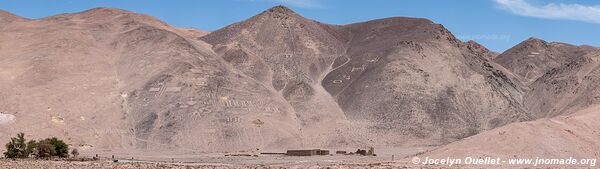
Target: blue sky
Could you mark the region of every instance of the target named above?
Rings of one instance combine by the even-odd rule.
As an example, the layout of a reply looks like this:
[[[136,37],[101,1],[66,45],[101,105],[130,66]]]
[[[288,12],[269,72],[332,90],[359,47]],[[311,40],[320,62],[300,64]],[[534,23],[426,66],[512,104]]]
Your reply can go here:
[[[281,4],[289,7],[304,17],[331,24],[346,24],[380,18],[399,16],[426,18],[443,25],[451,31],[454,35],[463,40],[474,40],[495,51],[501,52],[530,37],[535,37],[551,41],[559,41],[579,45],[586,44],[600,47],[600,1],[594,0],[443,0],[268,0],[0,0],[0,9],[28,18],[39,18],[62,13],[76,12],[96,7],[109,7],[125,9],[154,16],[174,26],[195,28],[203,30],[212,31],[232,23],[246,19],[272,6]]]

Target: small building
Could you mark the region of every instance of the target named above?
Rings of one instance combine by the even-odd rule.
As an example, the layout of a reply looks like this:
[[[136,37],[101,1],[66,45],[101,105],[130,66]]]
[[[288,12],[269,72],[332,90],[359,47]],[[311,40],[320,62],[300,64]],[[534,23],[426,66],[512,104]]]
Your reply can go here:
[[[370,147],[369,150],[363,150],[359,149],[354,153],[364,156],[376,156],[375,152],[373,147]]]
[[[329,155],[330,151],[329,153],[329,150],[318,150],[317,153],[317,155]]]
[[[329,150],[314,149],[311,149],[307,150],[287,150],[287,152],[285,154],[289,156],[306,156],[323,155],[329,155]]]

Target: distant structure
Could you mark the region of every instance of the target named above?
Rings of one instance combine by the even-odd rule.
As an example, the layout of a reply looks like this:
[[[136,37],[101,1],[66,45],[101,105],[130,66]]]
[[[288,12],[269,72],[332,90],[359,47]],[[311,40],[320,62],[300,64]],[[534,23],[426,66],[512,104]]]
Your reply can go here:
[[[329,155],[329,150],[314,149],[310,149],[308,150],[287,150],[287,153],[286,151],[285,155],[292,156],[306,156],[323,155]]]
[[[374,153],[374,148],[372,147],[370,147],[369,150],[368,150],[366,155],[371,156],[376,156],[375,151]]]
[[[369,150],[363,150],[359,149],[356,151],[356,155],[357,154],[365,156],[376,156],[375,151],[374,153],[374,149],[373,147],[369,147]]]

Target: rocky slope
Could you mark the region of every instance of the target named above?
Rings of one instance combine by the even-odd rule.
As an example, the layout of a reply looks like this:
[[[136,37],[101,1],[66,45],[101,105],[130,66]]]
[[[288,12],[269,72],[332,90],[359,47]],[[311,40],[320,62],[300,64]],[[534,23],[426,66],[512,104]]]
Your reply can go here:
[[[1,65],[2,97],[0,103],[5,117],[1,138],[5,140],[16,132],[24,132],[35,138],[40,137],[55,136],[67,139],[69,143],[83,148],[110,149],[171,149],[175,151],[192,148],[204,151],[210,151],[259,147],[275,142],[290,145],[299,137],[293,133],[299,129],[294,124],[295,117],[284,112],[289,108],[278,105],[277,97],[271,97],[271,91],[247,76],[235,70],[213,52],[209,44],[194,40],[195,36],[190,35],[150,17],[116,9],[100,8],[73,14],[63,14],[41,19],[15,22],[0,30]],[[259,102],[243,101],[249,91],[255,91],[254,98],[264,98]],[[249,108],[253,114],[247,114]]]
[[[213,49],[234,67],[248,75],[268,88],[286,102],[302,127],[306,145],[318,144],[323,145],[338,126],[346,123],[344,113],[337,105],[335,101],[320,84],[323,77],[331,67],[331,65],[336,58],[343,54],[344,49],[343,44],[327,31],[322,24],[304,18],[285,7],[279,6],[267,10],[247,20],[234,24],[213,32],[201,38],[203,40],[213,45]]]
[[[341,26],[325,24],[303,18],[289,9],[279,5],[245,21],[231,25],[200,38],[214,46],[215,51],[239,69],[278,91],[291,105],[309,136],[319,135],[320,140],[331,138],[326,143],[332,145],[365,144],[393,145],[421,143],[432,144],[445,143],[512,122],[530,120],[531,116],[522,109],[521,102],[523,92],[513,81],[511,75],[489,60],[493,54],[474,42],[464,43],[459,41],[447,30],[440,25],[424,19],[406,18],[389,18]],[[327,130],[332,128],[336,130],[335,134]]]
[[[600,87],[597,85],[600,81],[600,68],[598,62],[600,55],[600,50],[595,50],[581,56],[571,58],[571,61],[550,70],[530,85],[531,90],[525,100],[525,104],[530,111],[540,117],[550,117],[572,113],[592,105],[600,103]]]
[[[366,120],[372,133],[383,135],[397,134],[418,139],[422,142],[435,141],[429,144],[450,142],[482,131],[512,122],[531,119],[528,113],[524,111],[519,103],[523,93],[511,79],[510,75],[488,60],[488,53],[477,50],[474,44],[461,42],[442,26],[424,19],[404,18],[390,18],[338,27],[339,31],[347,34],[347,55],[343,58],[339,58],[338,63],[343,59],[350,60],[331,73],[325,78],[323,85],[337,98],[338,103],[350,118],[361,121]],[[387,136],[391,140],[399,136]]]
[[[585,107],[598,103],[596,80],[598,66],[597,61],[600,54],[600,49],[589,46],[576,46],[564,43],[552,42],[547,42],[540,39],[530,38],[496,57],[494,61],[512,71],[522,82],[524,87],[528,89],[524,101],[524,105],[528,111],[535,115],[537,118],[550,117],[567,113],[571,113]]]
[[[600,94],[599,83],[600,69],[598,60],[600,56],[600,49],[588,46],[575,46],[563,43],[551,42],[530,38],[495,58],[499,63],[514,71],[523,80],[527,91],[523,101],[525,108],[537,118],[542,118],[535,121],[516,123],[481,133],[450,144],[432,152],[427,153],[422,156],[447,157],[478,157],[523,158],[567,158],[571,157],[580,159],[598,158],[600,150],[600,127],[597,122],[600,117]]]
[[[11,22],[22,21],[26,20],[26,19],[15,15],[6,11],[0,10],[0,23],[3,25],[11,23]]]
[[[526,83],[531,83],[539,78],[551,69],[556,68],[588,53],[595,50],[593,47],[585,46],[574,46],[569,44],[554,42],[547,42],[543,40],[535,38],[529,38],[494,58],[494,62],[500,64],[517,75],[523,78]]]

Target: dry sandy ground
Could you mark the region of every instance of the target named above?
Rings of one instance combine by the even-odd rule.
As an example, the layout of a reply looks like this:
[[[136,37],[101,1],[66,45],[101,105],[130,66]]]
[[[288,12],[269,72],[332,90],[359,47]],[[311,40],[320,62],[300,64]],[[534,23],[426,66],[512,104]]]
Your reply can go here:
[[[267,164],[242,164],[220,163],[179,163],[157,162],[127,161],[115,163],[109,160],[91,161],[82,162],[78,161],[55,161],[33,160],[14,160],[0,159],[0,164],[1,168],[21,169],[61,169],[65,168],[100,169],[108,168],[119,169],[148,168],[146,169],[161,169],[165,168],[172,169],[227,169],[231,168],[242,169],[281,169],[285,168],[296,169],[302,168],[319,169],[353,169],[374,168],[378,169],[407,168],[479,168],[576,168],[578,167],[556,166],[545,166],[541,167],[521,166],[467,166],[461,165],[457,166],[427,165],[412,165],[409,161],[405,160],[379,162],[363,163],[352,162],[344,163],[316,163],[324,159],[323,157],[311,157],[313,158],[310,162],[302,161],[297,161],[297,163]],[[233,158],[231,160],[239,160],[239,158]]]
[[[122,162],[150,162],[194,164],[217,164],[240,165],[258,165],[281,166],[302,166],[325,165],[350,164],[363,165],[382,163],[391,163],[393,154],[395,161],[408,157],[412,157],[416,154],[434,149],[435,147],[390,148],[375,147],[376,156],[333,155],[325,156],[316,156],[304,157],[277,155],[262,155],[258,152],[215,153],[185,152],[177,154],[173,152],[147,152],[125,151],[120,152],[110,151],[82,151],[82,155],[86,157],[91,157],[97,154],[101,159],[105,158],[108,159],[114,156]],[[342,150],[350,152],[356,150],[352,148],[328,148],[332,154],[337,150]],[[244,154],[257,155],[257,157],[237,156],[225,156],[228,154]],[[267,151],[270,152],[286,152],[284,151]]]
[[[328,156],[321,156],[299,157],[279,155],[258,155],[257,157],[237,156],[230,156],[226,157],[225,154],[213,153],[190,155],[192,154],[172,155],[168,156],[158,153],[123,152],[115,153],[115,157],[120,161],[116,163],[110,159],[114,152],[102,152],[98,154],[101,160],[84,162],[76,161],[59,161],[27,160],[16,160],[0,159],[0,168],[35,168],[102,168],[114,168],[118,169],[139,168],[183,168],[187,169],[200,168],[223,169],[227,168],[252,169],[259,168],[263,169],[274,168],[296,168],[331,169],[378,168],[384,169],[391,168],[536,168],[532,166],[480,165],[455,165],[451,166],[443,165],[434,165],[412,164],[412,157],[424,155],[415,155],[415,153],[420,154],[425,151],[429,151],[437,147],[422,147],[418,148],[382,148],[376,149],[377,156],[332,155]],[[539,168],[573,168],[573,166],[544,166]],[[88,157],[95,156],[92,152],[83,152],[82,156]],[[391,155],[396,157],[392,160]]]
[[[51,161],[27,159],[28,160],[12,160],[4,159],[0,160],[0,168],[28,168],[83,168],[115,168],[119,169],[138,168],[228,168],[316,168],[413,168],[406,165],[405,162],[398,161],[394,162],[388,161],[380,161],[376,158],[355,156],[350,158],[337,156],[317,156],[313,157],[228,157],[220,159],[221,163],[201,162],[197,162],[193,163],[189,162],[141,161],[121,160],[118,162],[113,162],[109,159],[105,159],[96,161]]]
[[[81,156],[89,158],[98,154],[101,160],[84,162],[74,161],[54,161],[32,160],[16,160],[0,159],[0,168],[413,168],[417,166],[410,167],[406,157],[411,157],[417,153],[430,150],[436,147],[420,147],[416,148],[375,148],[377,156],[334,155],[324,156],[312,156],[306,157],[275,155],[261,155],[256,152],[246,152],[258,157],[236,156],[227,156],[223,153],[184,153],[180,155],[164,155],[164,153],[134,152],[136,151],[121,152],[83,151]],[[113,155],[120,161],[114,164],[111,159]],[[349,150],[351,149],[330,149],[330,151],[341,150]],[[394,154],[395,158],[392,162],[391,156]]]

